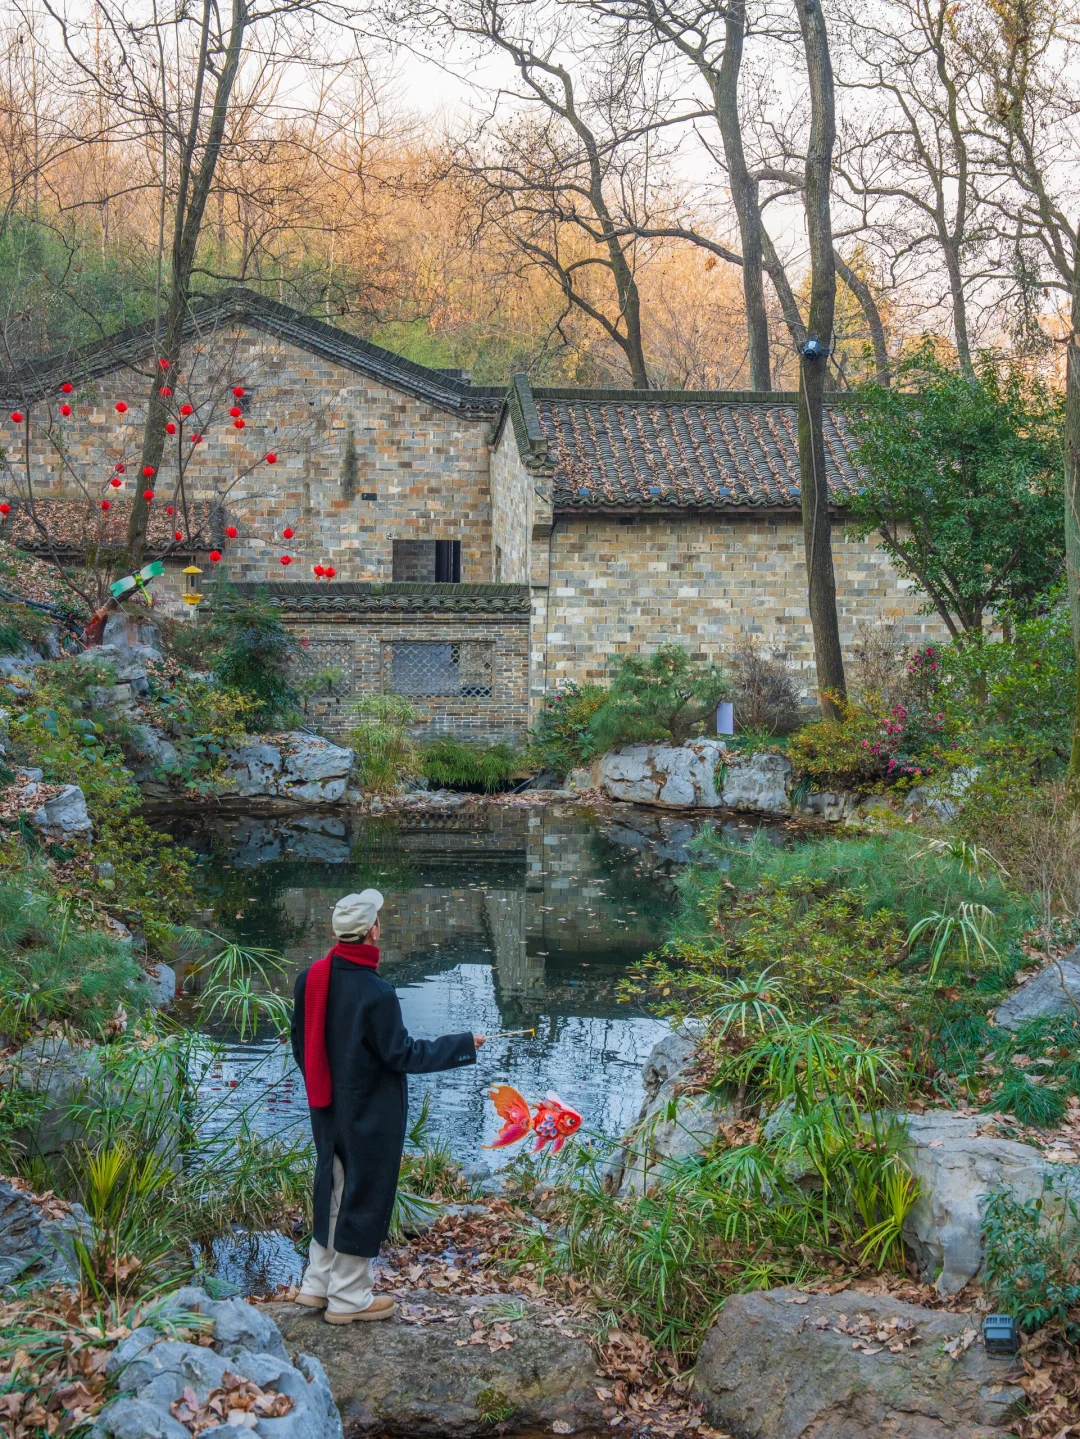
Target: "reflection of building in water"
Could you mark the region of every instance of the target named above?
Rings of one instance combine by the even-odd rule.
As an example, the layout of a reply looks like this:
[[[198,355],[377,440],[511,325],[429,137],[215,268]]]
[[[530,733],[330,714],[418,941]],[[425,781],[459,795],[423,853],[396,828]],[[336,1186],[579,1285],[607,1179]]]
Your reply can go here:
[[[670,906],[669,863],[663,849],[674,837],[656,828],[666,821],[628,811],[613,825],[578,806],[472,807],[457,812],[407,812],[391,823],[343,825],[333,860],[311,850],[312,834],[292,820],[221,819],[217,839],[237,860],[220,868],[242,878],[234,913],[217,913],[217,923],[238,931],[260,922],[263,941],[285,952],[290,989],[297,972],[327,951],[332,941],[330,918],[335,900],[350,890],[376,884],[386,895],[381,943],[384,974],[400,987],[465,962],[490,964],[500,1011],[506,1027],[525,1027],[541,1014],[617,1014],[615,987],[627,964],[662,943]],[[272,856],[266,863],[251,865],[252,854]],[[320,846],[332,837],[319,833]]]

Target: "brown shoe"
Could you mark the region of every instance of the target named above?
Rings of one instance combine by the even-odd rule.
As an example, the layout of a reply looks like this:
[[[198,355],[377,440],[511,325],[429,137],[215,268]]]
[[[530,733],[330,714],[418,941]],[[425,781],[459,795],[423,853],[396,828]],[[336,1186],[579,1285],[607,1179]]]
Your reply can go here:
[[[327,1298],[324,1296],[311,1295],[300,1292],[295,1297],[294,1301],[297,1305],[308,1308],[318,1310],[324,1310],[327,1306]]]
[[[343,1325],[356,1321],[374,1321],[390,1319],[396,1311],[395,1301],[387,1296],[377,1296],[367,1309],[355,1311],[333,1311],[328,1308],[324,1314],[324,1321],[331,1324]]]

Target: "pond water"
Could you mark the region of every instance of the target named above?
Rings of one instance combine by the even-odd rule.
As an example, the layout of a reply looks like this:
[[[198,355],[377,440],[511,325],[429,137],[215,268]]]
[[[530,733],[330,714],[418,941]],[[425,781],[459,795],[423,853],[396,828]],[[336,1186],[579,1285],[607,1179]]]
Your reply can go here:
[[[432,1129],[464,1166],[502,1167],[519,1150],[485,1151],[499,1124],[485,1093],[494,1082],[511,1083],[532,1101],[553,1090],[582,1113],[587,1129],[616,1137],[634,1119],[642,1101],[641,1064],[667,1025],[617,997],[618,983],[635,961],[662,943],[672,912],[675,873],[690,858],[686,847],[703,824],[722,829],[730,839],[749,839],[756,825],[717,817],[695,820],[620,807],[616,817],[574,805],[524,806],[470,805],[454,811],[419,810],[377,820],[315,813],[276,818],[226,813],[170,822],[170,833],[196,851],[200,911],[193,921],[221,936],[278,951],[287,962],[278,987],[290,996],[297,973],[330,948],[332,906],[342,894],[374,885],[384,893],[380,973],[398,988],[407,1027],[420,1038],[466,1029],[491,1035],[474,1068],[410,1078],[410,1114],[427,1101]],[[203,1080],[207,1129],[230,1128],[243,1118],[256,1132],[284,1140],[309,1133],[303,1085],[287,1047],[272,1039],[238,1043],[224,1035],[221,1057]],[[238,1254],[226,1245],[218,1254],[218,1271],[251,1289],[295,1267],[295,1255],[264,1239]]]

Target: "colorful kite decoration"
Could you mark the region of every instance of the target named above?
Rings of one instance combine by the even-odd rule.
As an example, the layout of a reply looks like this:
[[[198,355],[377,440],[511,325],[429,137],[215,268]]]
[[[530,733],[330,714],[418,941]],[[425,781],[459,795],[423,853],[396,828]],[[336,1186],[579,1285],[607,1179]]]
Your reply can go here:
[[[504,1121],[495,1141],[484,1148],[495,1149],[505,1147],[518,1142],[531,1132],[536,1135],[535,1152],[540,1150],[552,1140],[552,1153],[557,1153],[568,1138],[581,1128],[582,1116],[566,1104],[554,1093],[550,1091],[533,1112],[522,1095],[510,1085],[497,1085],[488,1092],[498,1116]]]

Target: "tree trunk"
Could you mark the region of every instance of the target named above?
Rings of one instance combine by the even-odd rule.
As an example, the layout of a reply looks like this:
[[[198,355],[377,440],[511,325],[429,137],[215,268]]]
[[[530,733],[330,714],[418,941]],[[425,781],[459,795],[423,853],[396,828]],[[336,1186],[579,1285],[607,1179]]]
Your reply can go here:
[[[875,367],[875,378],[878,384],[888,388],[891,382],[889,360],[884,327],[879,309],[869,285],[847,264],[839,253],[834,250],[834,261],[841,278],[858,302],[865,318],[870,335]]]
[[[1077,685],[1074,708],[1072,743],[1068,779],[1069,798],[1074,807],[1080,807],[1080,245],[1074,247],[1071,306],[1071,327],[1066,360],[1066,399],[1064,431],[1064,509],[1067,586],[1074,647],[1077,659]]]
[[[204,0],[199,66],[194,91],[190,126],[186,137],[179,175],[164,334],[151,378],[135,499],[129,517],[126,541],[126,562],[132,571],[141,565],[145,548],[150,505],[142,500],[143,470],[149,466],[155,471],[147,486],[155,488],[163,454],[169,407],[159,392],[164,380],[157,359],[167,360],[170,368],[163,373],[175,379],[181,358],[184,330],[190,302],[191,277],[207,203],[216,171],[248,20],[247,0],[233,0],[232,23],[224,61],[218,74],[202,158],[196,172],[194,159],[202,108],[202,91],[208,67],[212,0]]]
[[[846,691],[837,617],[825,453],[823,435],[823,406],[827,364],[824,355],[814,359],[803,356],[800,368],[799,417],[799,449],[803,521],[810,615],[813,632],[820,704],[827,715],[835,715]],[[827,33],[820,0],[800,0],[797,6],[806,57],[811,103],[811,122],[805,170],[805,208],[811,265],[811,292],[808,327],[810,338],[818,340],[826,352],[832,344],[836,283],[831,227],[830,194],[832,153],[835,140],[835,102]]]
[[[970,376],[974,373],[973,369],[968,331],[965,288],[958,255],[958,245],[944,240],[943,245],[949,281],[953,317],[955,341],[959,366],[963,373]]]
[[[765,304],[762,253],[762,225],[758,197],[758,186],[749,171],[744,153],[738,103],[738,93],[746,23],[745,0],[730,0],[726,13],[724,54],[713,84],[714,105],[725,153],[733,202],[739,227],[743,260],[742,273],[752,390],[767,391],[771,389],[771,372],[767,310]]]

